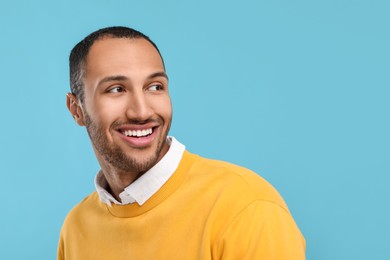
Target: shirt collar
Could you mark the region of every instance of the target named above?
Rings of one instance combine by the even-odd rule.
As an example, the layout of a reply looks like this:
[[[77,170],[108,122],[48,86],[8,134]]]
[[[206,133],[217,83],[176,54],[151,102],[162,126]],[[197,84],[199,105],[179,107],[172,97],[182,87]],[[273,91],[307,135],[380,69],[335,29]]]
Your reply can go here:
[[[125,188],[119,195],[121,202],[117,201],[107,190],[108,184],[101,170],[99,171],[95,178],[95,187],[101,201],[111,206],[111,203],[120,205],[124,205],[136,202],[140,205],[144,204],[147,200],[155,194],[173,174],[176,170],[180,162],[185,149],[185,146],[178,141],[173,137],[168,137],[167,140],[170,147],[168,151],[160,161],[135,181]]]

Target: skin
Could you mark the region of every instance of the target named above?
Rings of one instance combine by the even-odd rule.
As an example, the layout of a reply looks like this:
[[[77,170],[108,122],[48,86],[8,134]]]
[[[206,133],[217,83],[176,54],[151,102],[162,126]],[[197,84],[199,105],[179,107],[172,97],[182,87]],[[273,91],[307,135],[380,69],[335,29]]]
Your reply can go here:
[[[110,191],[115,198],[120,201],[119,194],[140,176],[152,167],[165,155],[169,148],[166,138],[169,131],[172,117],[172,108],[168,90],[168,80],[162,60],[156,49],[147,41],[143,39],[106,38],[95,41],[86,59],[84,78],[85,101],[81,102],[72,94],[67,93],[67,106],[75,121],[81,126],[85,126],[92,142],[93,148],[104,175],[110,187]],[[152,129],[153,133],[146,137],[126,137],[125,131],[132,130],[145,130]]]

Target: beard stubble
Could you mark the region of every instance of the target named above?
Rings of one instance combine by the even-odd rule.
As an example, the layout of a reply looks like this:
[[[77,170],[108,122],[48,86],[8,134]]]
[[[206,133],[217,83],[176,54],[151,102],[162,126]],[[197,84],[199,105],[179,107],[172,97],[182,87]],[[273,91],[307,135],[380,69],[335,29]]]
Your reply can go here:
[[[93,121],[87,112],[84,109],[84,119],[87,131],[93,146],[96,150],[103,158],[107,162],[116,168],[122,171],[127,172],[135,172],[139,174],[142,174],[151,168],[157,163],[159,159],[165,144],[170,127],[171,121],[169,121],[167,129],[157,138],[161,138],[158,141],[157,147],[153,154],[148,158],[139,159],[135,156],[133,157],[126,155],[124,151],[118,145],[114,144],[110,145],[107,138],[104,133],[105,133],[104,129]],[[163,125],[163,120],[159,118],[160,119],[153,119],[154,121],[158,121],[160,126]],[[118,122],[114,123],[114,126],[125,124],[128,122]]]

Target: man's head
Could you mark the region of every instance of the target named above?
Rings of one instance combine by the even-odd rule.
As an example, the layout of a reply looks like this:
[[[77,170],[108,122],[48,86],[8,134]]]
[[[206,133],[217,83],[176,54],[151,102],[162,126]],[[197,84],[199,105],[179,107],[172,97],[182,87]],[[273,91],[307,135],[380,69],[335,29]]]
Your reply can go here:
[[[98,40],[105,38],[116,38],[139,39],[144,39],[151,43],[160,55],[161,59],[163,59],[158,48],[154,42],[147,36],[140,32],[131,28],[119,26],[103,28],[92,33],[86,37],[76,45],[72,50],[69,58],[70,76],[70,83],[71,91],[82,103],[84,100],[84,89],[83,78],[85,71],[85,61],[90,49],[94,43]]]
[[[114,168],[118,171],[141,174],[155,165],[168,150],[166,139],[171,123],[172,111],[168,89],[168,80],[162,58],[155,44],[148,38],[139,32],[128,28],[118,27],[111,27],[94,32],[77,45],[71,52],[70,61],[72,94],[67,94],[67,105],[69,110],[78,124],[86,127],[94,148],[95,153],[102,168]]]

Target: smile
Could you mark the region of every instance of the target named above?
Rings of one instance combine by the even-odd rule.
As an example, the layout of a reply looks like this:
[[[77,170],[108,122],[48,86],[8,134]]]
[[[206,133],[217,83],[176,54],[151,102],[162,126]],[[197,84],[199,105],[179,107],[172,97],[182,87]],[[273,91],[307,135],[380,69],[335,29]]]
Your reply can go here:
[[[148,128],[150,129],[138,130],[126,130],[122,132],[122,134],[128,137],[145,137],[151,135],[153,131],[152,128]]]

